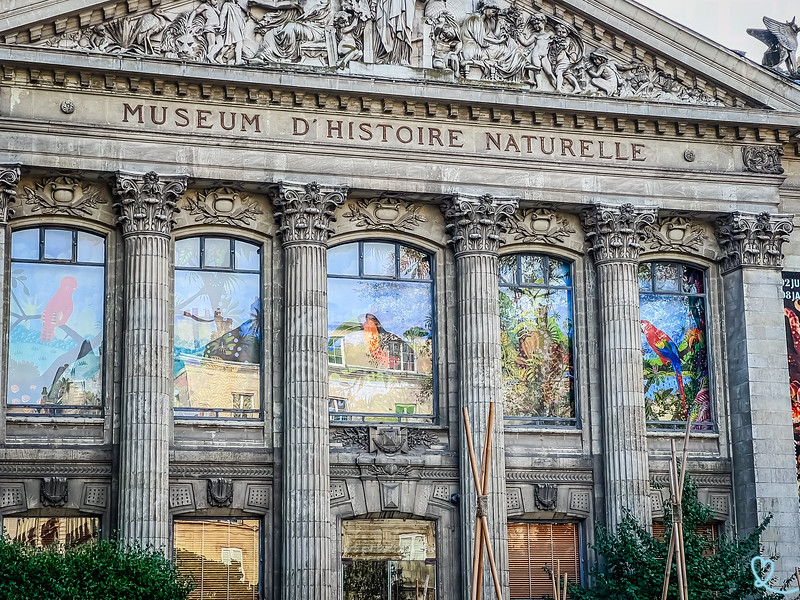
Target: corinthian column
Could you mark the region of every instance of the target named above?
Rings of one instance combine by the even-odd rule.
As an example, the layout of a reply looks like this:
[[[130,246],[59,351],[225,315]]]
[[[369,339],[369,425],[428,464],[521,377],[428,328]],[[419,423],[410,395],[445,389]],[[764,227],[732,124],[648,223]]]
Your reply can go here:
[[[596,266],[600,331],[599,345],[602,379],[602,401],[606,514],[606,525],[613,530],[621,522],[625,508],[645,527],[650,527],[651,519],[645,409],[642,362],[639,293],[637,278],[638,260],[641,248],[638,242],[646,225],[654,223],[656,213],[627,204],[620,206],[597,205],[586,211],[584,225]]]
[[[782,289],[782,247],[792,230],[792,215],[781,215],[734,213],[718,221],[718,239],[724,254],[722,262],[731,422],[736,523],[740,535],[747,535],[769,514],[773,515],[772,521],[761,537],[764,556],[781,555],[776,564],[779,580],[792,575],[794,566],[800,563],[800,515],[797,504],[798,498]]]
[[[516,210],[517,200],[498,200],[486,195],[479,198],[460,196],[450,201],[445,212],[451,242],[455,252],[458,282],[459,364],[459,393],[461,407],[467,407],[477,460],[483,456],[489,404],[495,402],[495,418],[491,444],[491,471],[487,495],[489,531],[504,598],[508,598],[507,512],[505,490],[505,460],[501,371],[499,303],[499,272],[498,251],[505,220]],[[477,500],[462,418],[459,411],[462,550],[464,597],[470,597],[471,579]],[[494,588],[487,561],[483,576],[484,598],[495,598]]]
[[[16,165],[0,165],[0,290],[6,290],[6,260],[9,253],[6,247],[8,217],[14,212],[9,207],[15,200],[16,190],[20,177],[20,168]],[[7,340],[6,321],[0,315],[0,340]],[[0,390],[6,391],[5,369],[0,369]],[[4,427],[0,425],[0,441],[4,441]]]
[[[315,183],[304,185],[281,182],[275,199],[284,251],[285,277],[285,359],[283,418],[284,435],[283,454],[283,573],[282,597],[286,600],[326,600],[330,598],[333,581],[330,497],[327,326],[327,241],[332,230],[333,210],[345,201],[347,187],[325,187]]]
[[[169,541],[168,484],[168,461],[172,390],[172,350],[170,341],[171,307],[171,234],[176,201],[186,188],[186,177],[162,177],[152,172],[142,175],[120,173],[116,177],[115,204],[124,241],[125,265],[124,296],[125,300],[119,489],[119,536],[123,543],[149,545],[164,549]]]

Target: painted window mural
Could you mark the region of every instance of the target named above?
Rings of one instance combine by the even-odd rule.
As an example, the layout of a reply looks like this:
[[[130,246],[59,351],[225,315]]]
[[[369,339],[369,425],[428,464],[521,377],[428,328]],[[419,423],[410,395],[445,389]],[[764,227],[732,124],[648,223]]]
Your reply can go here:
[[[376,421],[431,420],[434,413],[434,387],[433,364],[434,351],[433,280],[431,258],[428,254],[402,244],[376,241],[344,244],[328,250],[328,292],[329,322],[328,331],[330,411],[334,420],[367,420]]]
[[[553,424],[574,424],[576,418],[574,384],[573,337],[574,330],[571,264],[549,256],[531,254],[500,257],[500,310],[502,375],[506,419],[528,422],[532,419]]]
[[[694,423],[710,430],[712,419],[709,379],[705,277],[702,270],[677,263],[667,262],[640,263],[638,274],[640,297],[644,385],[648,426],[658,428],[679,428],[685,423],[690,410]]]
[[[174,387],[174,411],[176,417],[225,418],[258,418],[260,414],[261,362],[262,329],[261,324],[260,273],[261,257],[260,248],[253,244],[228,238],[210,237],[195,237],[177,241],[175,246]]]
[[[105,238],[85,232],[58,228],[35,228],[16,231],[12,233],[10,308],[7,402],[9,414],[40,415],[96,415],[102,412],[105,276]]]
[[[790,389],[794,436],[796,452],[796,461],[798,488],[800,494],[800,272],[783,272],[784,308],[789,368]]]

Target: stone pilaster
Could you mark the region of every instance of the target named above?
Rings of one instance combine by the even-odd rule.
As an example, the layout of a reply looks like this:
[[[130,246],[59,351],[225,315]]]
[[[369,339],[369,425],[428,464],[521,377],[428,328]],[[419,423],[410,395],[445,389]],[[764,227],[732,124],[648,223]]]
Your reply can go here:
[[[186,177],[162,177],[152,172],[144,175],[117,173],[114,194],[119,226],[122,230],[125,252],[123,373],[120,439],[119,508],[118,530],[121,541],[130,544],[136,543],[167,549],[170,538],[168,504],[168,460],[173,382],[172,377],[172,350],[170,336],[172,309],[171,270],[172,266],[171,235],[176,202],[186,187]]]
[[[800,563],[800,517],[794,455],[794,445],[782,292],[782,244],[786,242],[793,228],[791,215],[779,215],[734,213],[718,220],[718,239],[724,254],[722,262],[729,393],[736,515],[736,522],[740,535],[747,534],[770,513],[774,517],[762,537],[765,556],[780,554],[776,569],[781,579],[792,574],[794,566]]]
[[[623,510],[627,509],[640,522],[649,527],[651,519],[645,409],[642,364],[639,292],[637,278],[638,260],[641,249],[639,242],[646,227],[654,222],[656,213],[627,204],[620,206],[596,205],[586,212],[584,222],[587,238],[596,264],[598,309],[600,328],[599,350],[601,371],[606,515],[607,526],[614,530],[623,517]]]
[[[458,283],[458,300],[457,307],[459,330],[458,343],[460,371],[459,376],[460,406],[468,409],[476,457],[480,464],[483,451],[490,402],[495,402],[495,416],[491,448],[491,474],[488,490],[488,519],[494,554],[504,598],[508,598],[508,562],[503,409],[500,352],[500,329],[498,288],[499,272],[498,251],[504,224],[517,208],[516,200],[499,200],[487,195],[479,198],[460,196],[450,201],[445,211],[450,240],[455,252]],[[470,597],[471,578],[477,499],[461,414],[459,410],[462,547],[463,587],[464,598]],[[495,598],[495,593],[486,558],[483,579],[484,598]]]
[[[281,182],[274,200],[283,244],[285,267],[285,333],[283,480],[283,566],[282,597],[286,600],[329,600],[334,578],[331,531],[329,447],[327,324],[327,241],[332,230],[333,210],[346,200],[346,187],[327,187],[314,183],[303,185]]]
[[[7,228],[8,218],[13,212],[10,206],[15,200],[16,190],[20,177],[20,168],[16,165],[0,165],[0,290],[5,290],[6,280],[6,261],[10,248],[7,248]],[[0,314],[0,340],[7,341],[7,325],[5,319]],[[3,367],[0,371],[0,390],[6,391],[6,371]],[[5,427],[3,422],[0,426],[0,443],[5,442]],[[0,416],[4,415],[4,409],[0,409]],[[0,356],[2,356],[2,350],[0,350]]]

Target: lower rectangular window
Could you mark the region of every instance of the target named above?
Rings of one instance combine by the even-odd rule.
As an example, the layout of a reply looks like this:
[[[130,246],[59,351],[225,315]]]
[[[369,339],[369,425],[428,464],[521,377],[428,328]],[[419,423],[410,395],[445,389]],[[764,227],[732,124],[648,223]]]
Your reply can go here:
[[[260,522],[256,520],[226,519],[180,520],[176,519],[174,523],[175,556],[179,570],[194,577],[196,587],[190,596],[191,600],[257,600],[259,596],[260,566]]]
[[[63,546],[89,542],[97,539],[99,527],[98,519],[93,517],[80,517],[76,518],[68,517],[4,517],[2,524],[8,538],[15,542],[31,546],[46,547],[56,543]]]
[[[510,582],[510,599],[515,600],[537,600],[546,596],[553,597],[553,585],[550,573],[560,568],[561,577],[566,573],[570,583],[580,583],[580,553],[578,523],[508,523],[508,539]]]

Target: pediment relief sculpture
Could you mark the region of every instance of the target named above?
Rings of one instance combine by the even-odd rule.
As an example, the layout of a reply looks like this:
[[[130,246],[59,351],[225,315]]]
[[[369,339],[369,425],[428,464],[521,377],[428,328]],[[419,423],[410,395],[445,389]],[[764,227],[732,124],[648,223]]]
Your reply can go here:
[[[382,71],[364,65],[384,65],[398,68],[385,70],[385,74],[394,78],[420,79],[432,76],[466,83],[474,81],[512,83],[522,88],[561,94],[627,98],[706,105],[724,105],[706,82],[614,34],[612,42],[595,32],[602,30],[576,16],[571,24],[559,9],[548,15],[526,0],[479,0],[472,12],[462,3],[437,0],[197,0],[192,3],[163,4],[157,9],[67,31],[34,43],[53,47],[109,54],[125,54],[218,64],[251,66],[297,64],[362,73]],[[22,43],[26,37],[6,34],[6,42]],[[421,69],[439,70],[439,76]]]

